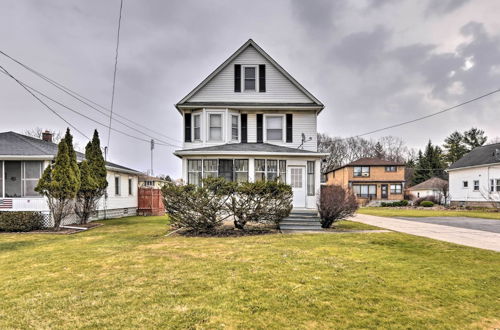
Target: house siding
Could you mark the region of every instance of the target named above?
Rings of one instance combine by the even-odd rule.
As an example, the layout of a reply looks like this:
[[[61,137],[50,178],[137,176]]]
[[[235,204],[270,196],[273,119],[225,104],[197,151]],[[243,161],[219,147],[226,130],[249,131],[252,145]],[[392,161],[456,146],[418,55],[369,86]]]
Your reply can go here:
[[[478,206],[482,203],[490,204],[490,198],[500,203],[500,192],[489,193],[490,179],[500,179],[500,163],[499,165],[495,165],[455,170],[449,171],[449,194],[452,205],[459,205]],[[473,182],[475,180],[479,180],[479,191],[474,191]],[[468,188],[463,188],[463,181],[468,181]]]
[[[250,46],[245,50],[203,87],[188,100],[190,102],[214,102],[218,101],[233,102],[271,102],[294,103],[310,103],[313,101],[294,85],[265,58],[252,46]],[[266,92],[247,92],[243,91],[243,85],[241,92],[234,92],[234,64],[251,65],[266,64]]]

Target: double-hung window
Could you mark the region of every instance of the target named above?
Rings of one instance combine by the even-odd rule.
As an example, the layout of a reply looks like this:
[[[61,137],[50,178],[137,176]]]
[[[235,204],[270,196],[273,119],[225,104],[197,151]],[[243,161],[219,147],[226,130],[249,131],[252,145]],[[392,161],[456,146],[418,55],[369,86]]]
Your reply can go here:
[[[395,172],[397,171],[397,167],[395,166],[386,166],[385,169],[386,172]]]
[[[480,185],[479,180],[474,180],[473,183],[473,190],[475,191],[479,191],[480,187]]]
[[[265,181],[266,175],[266,168],[265,159],[255,159],[255,181]]]
[[[222,114],[209,114],[209,140],[212,141],[222,141]]]
[[[353,173],[354,177],[369,177],[370,175],[370,167],[366,166],[355,166],[354,169]]]
[[[400,184],[391,184],[390,187],[390,193],[393,194],[402,194],[402,185]]]
[[[234,178],[236,182],[247,182],[248,180],[248,159],[235,159],[234,162],[234,172],[235,170]]]
[[[256,67],[254,66],[246,66],[248,67],[244,67],[244,90],[247,91],[255,91],[256,89]]]
[[[269,141],[282,141],[283,139],[283,116],[266,116],[266,139]]]
[[[188,160],[188,184],[191,184],[201,186],[202,172],[202,160]]]
[[[43,164],[39,161],[27,161],[23,162],[24,166],[23,185],[23,197],[34,197],[40,195],[35,191],[35,187],[36,187],[41,176],[42,170],[41,168]]]
[[[218,160],[216,159],[208,159],[203,161],[203,178],[216,177],[218,176]]]
[[[238,141],[239,137],[239,116],[235,115],[231,115],[231,139],[235,141]]]
[[[115,190],[115,196],[120,196],[121,192],[120,181],[120,176],[115,176],[114,180]]]
[[[197,114],[193,116],[193,140],[196,141],[200,141],[201,139],[201,115],[199,114]]]
[[[307,164],[307,195],[310,196],[314,196],[315,194],[315,162],[313,161],[308,161]]]

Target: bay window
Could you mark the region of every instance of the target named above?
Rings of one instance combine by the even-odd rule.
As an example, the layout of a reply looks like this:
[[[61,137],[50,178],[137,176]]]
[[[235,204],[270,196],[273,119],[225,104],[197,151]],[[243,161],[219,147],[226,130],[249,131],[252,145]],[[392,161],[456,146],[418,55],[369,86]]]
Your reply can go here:
[[[282,141],[283,139],[283,116],[266,116],[266,139],[270,141]]]
[[[315,162],[313,161],[308,161],[307,164],[307,195],[310,196],[314,196],[315,194]]]
[[[236,115],[231,115],[231,139],[237,141],[239,138],[239,126],[238,128],[239,117]]]
[[[209,114],[209,140],[212,141],[222,141],[222,114]]]
[[[194,141],[198,141],[201,140],[201,115],[199,114],[197,114],[193,116],[193,139]]]

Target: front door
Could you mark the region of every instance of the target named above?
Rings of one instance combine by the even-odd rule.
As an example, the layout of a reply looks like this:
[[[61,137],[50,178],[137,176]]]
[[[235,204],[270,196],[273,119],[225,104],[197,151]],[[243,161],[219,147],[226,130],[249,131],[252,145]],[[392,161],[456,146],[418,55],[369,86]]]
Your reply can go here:
[[[305,177],[304,173],[305,171],[305,167],[293,166],[289,166],[287,175],[288,179],[288,184],[290,184],[292,188],[293,194],[293,208],[306,208],[306,194]]]
[[[388,185],[386,184],[382,184],[381,187],[381,198],[383,199],[387,199],[388,197]]]

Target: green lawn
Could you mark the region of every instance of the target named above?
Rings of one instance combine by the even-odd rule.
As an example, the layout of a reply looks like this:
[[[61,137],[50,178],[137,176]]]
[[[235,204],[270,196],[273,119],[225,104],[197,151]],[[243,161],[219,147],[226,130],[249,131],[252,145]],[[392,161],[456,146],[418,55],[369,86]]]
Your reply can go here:
[[[367,207],[358,209],[358,213],[378,216],[395,217],[462,217],[483,218],[500,220],[500,212],[485,211],[477,210],[456,210],[414,209],[403,209],[384,207]]]
[[[237,238],[188,238],[176,236],[165,237],[167,219],[159,217],[133,217],[124,219],[104,221],[105,225],[87,232],[71,235],[35,234],[0,234],[0,328],[261,328],[403,328],[422,329],[433,328],[454,329],[496,327],[500,326],[500,254],[397,233],[268,235]]]

